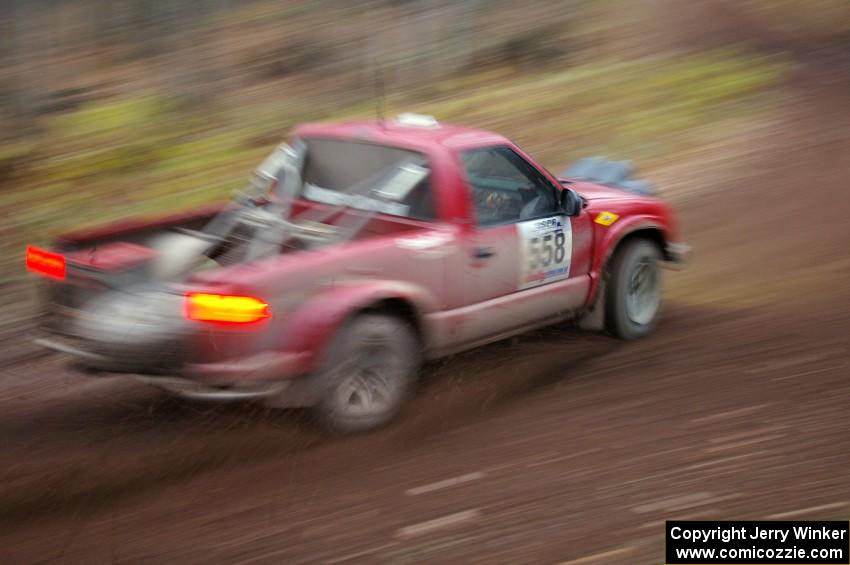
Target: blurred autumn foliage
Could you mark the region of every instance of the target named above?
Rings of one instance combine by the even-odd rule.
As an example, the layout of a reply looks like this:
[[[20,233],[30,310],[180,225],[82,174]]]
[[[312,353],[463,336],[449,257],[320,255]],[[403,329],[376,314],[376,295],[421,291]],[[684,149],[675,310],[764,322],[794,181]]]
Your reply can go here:
[[[844,0],[715,0],[708,2],[601,0],[367,0],[359,3],[340,0],[0,0],[0,205],[0,279],[11,271],[22,241],[43,240],[68,227],[133,214],[147,214],[221,198],[242,183],[255,162],[298,121],[373,116],[379,75],[389,111],[416,110],[434,113],[439,118],[497,129],[517,138],[553,167],[597,150],[647,160],[671,159],[735,117],[752,114],[768,104],[766,97],[753,102],[752,95],[781,76],[800,54],[849,51],[850,4]]]

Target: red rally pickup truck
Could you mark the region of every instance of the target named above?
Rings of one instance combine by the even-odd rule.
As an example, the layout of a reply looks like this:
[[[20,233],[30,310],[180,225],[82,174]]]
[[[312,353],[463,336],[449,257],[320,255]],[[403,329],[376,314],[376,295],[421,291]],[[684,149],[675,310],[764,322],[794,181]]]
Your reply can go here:
[[[553,176],[505,137],[486,131],[442,124],[426,116],[404,115],[395,120],[303,125],[257,169],[248,188],[227,205],[146,221],[128,221],[62,236],[48,248],[28,247],[27,269],[45,277],[40,345],[70,355],[78,366],[99,375],[122,373],[183,396],[208,399],[260,399],[275,406],[312,406],[328,429],[343,433],[370,429],[391,420],[411,392],[421,363],[552,323],[574,318],[628,340],[650,334],[657,322],[661,300],[660,265],[684,262],[688,254],[669,206],[651,195],[648,184],[632,179],[627,165],[602,161],[583,161],[566,177]]]

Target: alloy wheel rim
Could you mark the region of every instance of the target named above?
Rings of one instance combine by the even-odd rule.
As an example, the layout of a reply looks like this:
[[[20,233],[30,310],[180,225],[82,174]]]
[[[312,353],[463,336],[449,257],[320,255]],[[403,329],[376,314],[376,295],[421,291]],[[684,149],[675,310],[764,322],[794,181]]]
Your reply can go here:
[[[380,415],[392,408],[397,391],[391,376],[392,370],[392,353],[384,341],[379,339],[372,339],[360,344],[352,354],[345,366],[340,368],[344,377],[337,388],[338,406],[346,415],[356,417],[366,417]]]
[[[635,265],[629,276],[626,295],[626,312],[629,319],[637,325],[647,325],[654,319],[660,304],[660,293],[659,276],[656,262],[648,258],[643,258]]]

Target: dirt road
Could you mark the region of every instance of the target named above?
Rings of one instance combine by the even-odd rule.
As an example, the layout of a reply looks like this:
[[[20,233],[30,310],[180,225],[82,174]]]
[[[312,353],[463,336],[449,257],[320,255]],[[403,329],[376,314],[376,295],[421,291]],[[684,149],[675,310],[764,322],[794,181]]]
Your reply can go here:
[[[847,334],[850,329],[850,165],[850,114],[842,87],[813,93],[791,84],[788,101],[775,122],[732,139],[706,160],[689,163],[691,191],[674,195],[696,257],[690,270],[667,277],[670,297],[659,332],[643,342],[625,344],[606,337],[553,328],[463,355],[428,370],[419,396],[398,424],[375,434],[343,440],[325,440],[300,423],[297,414],[277,414],[250,406],[212,406],[170,400],[149,388],[118,380],[89,380],[66,372],[55,357],[7,366],[0,398],[0,562],[304,563],[309,562],[493,562],[660,563],[663,519],[848,518],[850,491],[847,486],[850,377]]]

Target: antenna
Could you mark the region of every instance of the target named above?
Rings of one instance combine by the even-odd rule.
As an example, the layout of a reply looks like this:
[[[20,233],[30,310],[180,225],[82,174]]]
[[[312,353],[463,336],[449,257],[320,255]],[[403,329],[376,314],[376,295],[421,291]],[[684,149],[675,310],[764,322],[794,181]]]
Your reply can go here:
[[[384,112],[384,86],[382,69],[376,58],[374,64],[374,84],[376,100],[376,113],[377,119],[382,128],[386,128]]]

